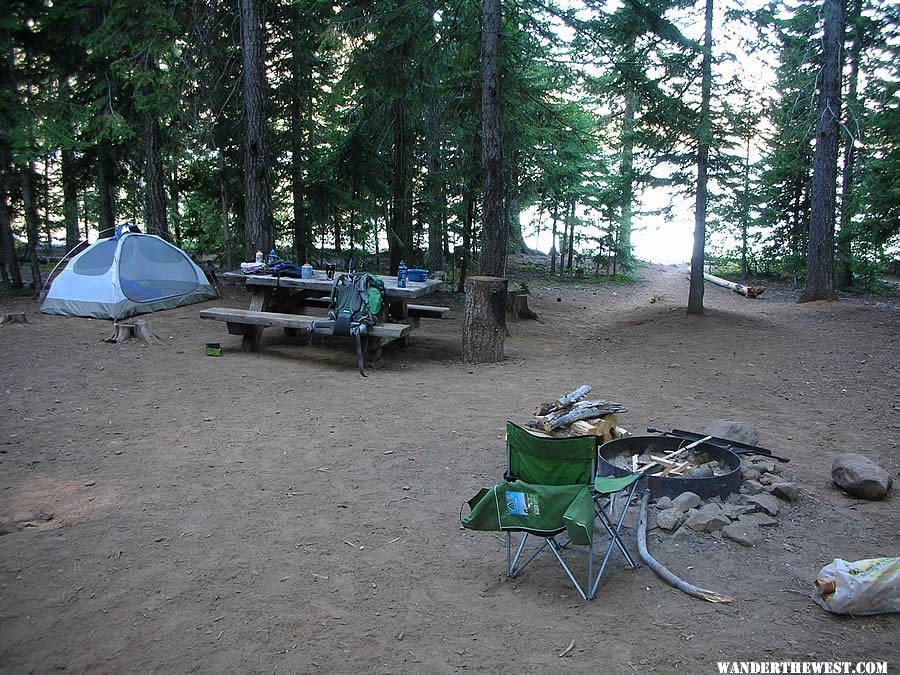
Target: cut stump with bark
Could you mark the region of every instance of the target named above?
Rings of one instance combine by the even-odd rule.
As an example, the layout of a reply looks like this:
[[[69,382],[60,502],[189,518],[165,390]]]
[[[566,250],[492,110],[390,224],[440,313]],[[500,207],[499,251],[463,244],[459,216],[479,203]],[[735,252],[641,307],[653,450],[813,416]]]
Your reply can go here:
[[[107,342],[114,343],[120,343],[132,340],[137,340],[145,344],[151,344],[158,339],[151,331],[147,320],[135,320],[134,322],[128,323],[115,323],[113,334],[104,340]]]
[[[24,312],[15,312],[13,313],[6,313],[0,314],[0,326],[8,323],[29,323]]]
[[[503,349],[506,332],[506,311],[508,280],[503,278],[484,276],[469,276],[465,283],[465,317],[463,331],[463,345],[462,350],[463,360],[470,363],[491,363],[503,361]]]
[[[528,305],[529,292],[527,287],[523,287],[510,289],[508,292],[507,303],[507,313],[515,319],[523,319],[536,320],[538,316]]]

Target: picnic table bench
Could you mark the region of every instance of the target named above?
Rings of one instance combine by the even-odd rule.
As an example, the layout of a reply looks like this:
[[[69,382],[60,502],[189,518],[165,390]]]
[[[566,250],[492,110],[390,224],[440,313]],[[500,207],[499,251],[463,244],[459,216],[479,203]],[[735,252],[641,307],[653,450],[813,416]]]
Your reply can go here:
[[[326,278],[324,271],[317,271],[310,280],[266,274],[245,275],[239,272],[225,272],[224,278],[244,280],[250,295],[250,309],[216,307],[203,309],[199,315],[204,319],[224,321],[230,334],[243,336],[242,347],[243,351],[258,351],[261,347],[263,329],[267,327],[281,327],[287,335],[296,336],[301,331],[307,334],[312,323],[328,320],[325,316],[306,314],[306,308],[327,308],[330,303],[330,295],[332,280]],[[447,319],[450,314],[450,307],[410,304],[408,300],[425,296],[441,289],[442,283],[436,279],[423,282],[409,282],[405,288],[398,287],[396,277],[381,277],[384,279],[388,321],[370,327],[364,337],[366,363],[375,366],[382,357],[383,346],[396,340],[405,345],[411,331],[419,326],[420,318]],[[314,326],[311,332],[315,334],[331,335],[330,327]]]

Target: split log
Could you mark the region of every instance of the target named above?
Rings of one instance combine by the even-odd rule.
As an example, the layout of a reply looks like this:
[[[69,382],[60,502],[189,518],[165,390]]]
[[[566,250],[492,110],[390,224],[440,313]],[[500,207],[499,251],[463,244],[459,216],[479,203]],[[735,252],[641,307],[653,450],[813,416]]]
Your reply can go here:
[[[640,556],[646,565],[652,569],[659,577],[672,586],[692,596],[714,603],[729,603],[733,601],[731,597],[695,586],[679,578],[651,556],[648,550],[646,539],[648,514],[647,514],[650,495],[650,490],[645,490],[642,497],[637,537],[638,548]]]
[[[545,418],[544,423],[544,428],[548,430],[553,430],[580,420],[602,417],[612,413],[622,413],[627,412],[627,408],[618,403],[605,401],[589,401],[577,403],[573,406],[571,410],[562,414],[552,413]]]
[[[0,325],[3,325],[7,323],[28,323],[26,316],[24,312],[14,312],[8,313],[0,314]]]
[[[535,416],[544,416],[554,411],[567,407],[581,399],[593,390],[589,385],[582,385],[577,389],[563,396],[555,401],[543,403],[538,406],[535,411]]]
[[[741,284],[735,283],[708,273],[704,273],[704,279],[712,283],[731,290],[748,298],[755,298],[761,295],[765,292],[766,288],[757,286],[746,286]]]
[[[834,594],[836,590],[836,583],[834,578],[823,577],[821,578],[817,578],[814,583],[815,589],[819,596],[823,597]]]
[[[469,276],[465,283],[465,313],[462,350],[463,360],[470,363],[490,363],[502,361],[505,336],[507,331],[506,324],[507,279],[487,276]]]

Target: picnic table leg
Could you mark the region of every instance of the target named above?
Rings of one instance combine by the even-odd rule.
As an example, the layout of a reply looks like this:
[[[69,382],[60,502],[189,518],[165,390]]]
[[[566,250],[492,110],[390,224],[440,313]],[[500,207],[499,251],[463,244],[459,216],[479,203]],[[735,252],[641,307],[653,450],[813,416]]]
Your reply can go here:
[[[408,310],[408,304],[406,299],[399,299],[391,301],[388,307],[388,316],[390,320],[400,323],[411,323]],[[407,347],[410,343],[410,337],[407,335],[396,341],[403,347]],[[419,325],[418,316],[411,322],[416,328]]]
[[[261,346],[263,326],[248,326],[242,340],[242,351],[246,352],[251,351],[255,352],[259,350]],[[271,289],[255,289],[251,290],[250,305],[249,307],[250,311],[267,311],[271,293]]]
[[[383,363],[383,339],[378,337],[369,336],[365,336],[364,353],[364,360],[366,367],[379,368]]]

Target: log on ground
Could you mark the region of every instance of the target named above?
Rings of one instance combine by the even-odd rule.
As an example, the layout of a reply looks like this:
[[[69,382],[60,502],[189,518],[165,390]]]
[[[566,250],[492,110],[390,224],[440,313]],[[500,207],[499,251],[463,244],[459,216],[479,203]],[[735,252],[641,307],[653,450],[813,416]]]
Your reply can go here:
[[[726,280],[708,273],[704,273],[704,280],[708,281],[712,283],[731,290],[748,298],[755,298],[761,295],[765,292],[766,288],[757,286],[747,286]]]

